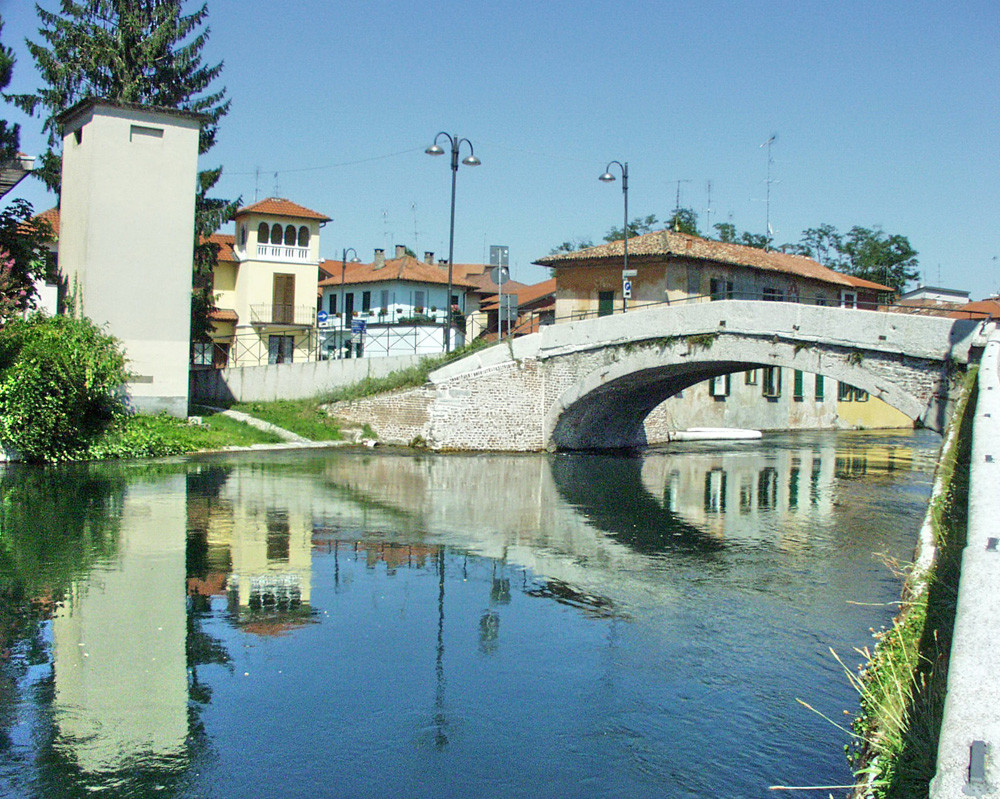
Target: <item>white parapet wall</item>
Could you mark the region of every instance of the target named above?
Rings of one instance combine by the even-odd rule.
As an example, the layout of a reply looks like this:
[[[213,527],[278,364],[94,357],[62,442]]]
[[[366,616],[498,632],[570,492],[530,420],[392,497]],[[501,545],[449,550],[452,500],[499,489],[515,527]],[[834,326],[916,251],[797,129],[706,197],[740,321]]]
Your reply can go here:
[[[409,355],[377,358],[345,359],[206,370],[192,370],[190,376],[190,393],[192,402],[215,403],[265,401],[309,398],[356,383],[366,378],[379,378],[399,370],[415,366],[424,356]]]
[[[1000,383],[1000,334],[992,333],[981,360],[970,464],[967,540],[962,559],[958,601],[948,673],[948,685],[939,744],[936,775],[931,784],[931,799],[956,799],[963,796],[1000,797],[1000,597],[1000,527],[996,524],[1000,516]]]

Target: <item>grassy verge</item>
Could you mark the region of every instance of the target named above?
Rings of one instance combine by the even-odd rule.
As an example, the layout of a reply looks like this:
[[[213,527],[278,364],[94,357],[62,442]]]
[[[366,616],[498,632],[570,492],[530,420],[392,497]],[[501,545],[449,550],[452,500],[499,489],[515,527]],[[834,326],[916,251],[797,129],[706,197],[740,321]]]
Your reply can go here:
[[[328,403],[358,399],[392,391],[421,386],[426,383],[431,372],[452,361],[465,356],[487,345],[483,342],[474,342],[469,345],[446,355],[423,358],[413,366],[392,372],[384,377],[374,378],[370,377],[316,397],[299,400],[283,400],[264,402],[247,402],[231,404],[230,408],[248,414],[315,441],[339,440],[343,438],[343,422],[327,414],[320,406]],[[366,438],[377,438],[371,428],[365,425],[361,432]]]
[[[138,415],[129,417],[117,423],[89,448],[86,457],[90,459],[117,459],[161,456],[234,446],[248,446],[260,443],[275,443],[281,440],[276,435],[257,430],[220,414],[205,414],[202,425],[190,425],[184,420],[162,414],[155,416]]]
[[[928,796],[929,784],[934,775],[947,680],[947,668],[956,609],[961,560],[965,542],[972,425],[976,403],[975,372],[967,377],[964,399],[954,413],[959,430],[939,462],[938,480],[946,488],[933,498],[929,510],[937,554],[925,587],[908,580],[904,590],[904,606],[890,629],[880,634],[874,652],[860,651],[867,661],[858,675],[845,669],[860,698],[860,712],[853,721],[854,742],[848,746],[848,756],[861,789],[854,796],[881,799],[912,799]]]

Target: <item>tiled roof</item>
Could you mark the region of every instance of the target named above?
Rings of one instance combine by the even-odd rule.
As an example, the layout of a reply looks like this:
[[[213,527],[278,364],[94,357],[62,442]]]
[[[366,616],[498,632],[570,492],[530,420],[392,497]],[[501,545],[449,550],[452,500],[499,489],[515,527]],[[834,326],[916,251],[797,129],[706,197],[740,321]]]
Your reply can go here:
[[[516,293],[518,306],[520,307],[538,302],[547,297],[554,301],[555,283],[555,277],[537,284],[527,285],[511,281],[504,285],[504,294]],[[482,300],[479,310],[496,310],[499,304],[498,293],[495,291]]]
[[[218,261],[235,262],[238,260],[235,255],[233,248],[235,242],[235,238],[233,234],[214,233],[207,237],[207,241],[219,245]]]
[[[58,240],[60,221],[60,212],[58,207],[54,207],[34,216],[32,220],[46,222],[50,227],[54,238]]]
[[[230,322],[234,323],[238,322],[238,315],[235,310],[229,309],[217,308],[210,311],[208,315],[210,320],[222,322]]]
[[[251,213],[265,215],[319,220],[324,222],[331,221],[330,217],[302,206],[283,198],[268,198],[239,209],[236,214],[237,217],[242,215]]]
[[[629,256],[644,260],[657,257],[683,257],[794,275],[844,286],[859,287],[858,280],[824,266],[807,257],[735,244],[709,240],[679,232],[665,230],[629,238]],[[536,260],[536,264],[553,267],[578,266],[601,260],[622,259],[624,251],[623,239],[574,252],[549,256]],[[891,292],[890,287],[864,281],[868,287]]]
[[[411,256],[404,256],[400,258],[386,259],[384,267],[376,269],[374,263],[347,263],[344,278],[344,284],[356,284],[395,281],[447,285],[448,281],[447,269],[438,265],[430,265]],[[334,276],[320,282],[319,286],[339,286],[341,282],[341,261],[327,260],[320,263],[320,268]],[[474,284],[464,279],[455,278],[453,273],[452,285],[464,289],[474,288]]]

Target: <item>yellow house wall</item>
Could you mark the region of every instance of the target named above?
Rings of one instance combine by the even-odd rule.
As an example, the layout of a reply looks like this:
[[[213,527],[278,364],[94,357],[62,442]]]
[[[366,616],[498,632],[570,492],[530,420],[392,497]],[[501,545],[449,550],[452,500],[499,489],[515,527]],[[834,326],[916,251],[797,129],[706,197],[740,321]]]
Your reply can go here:
[[[908,416],[877,398],[870,396],[864,402],[837,400],[838,427],[861,429],[898,428],[913,428],[913,421]]]

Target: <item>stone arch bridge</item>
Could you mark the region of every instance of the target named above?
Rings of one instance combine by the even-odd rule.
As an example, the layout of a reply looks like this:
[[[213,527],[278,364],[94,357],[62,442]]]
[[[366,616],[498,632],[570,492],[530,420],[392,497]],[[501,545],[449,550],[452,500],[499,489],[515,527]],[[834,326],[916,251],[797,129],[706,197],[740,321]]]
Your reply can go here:
[[[767,366],[781,366],[820,374],[861,388],[931,428],[942,432],[949,416],[959,377],[971,360],[975,361],[994,323],[854,309],[756,301],[719,301],[644,309],[618,315],[542,328],[540,332],[486,349],[433,372],[427,385],[392,395],[340,404],[336,414],[372,423],[384,440],[405,443],[421,442],[434,449],[523,451],[635,447],[646,444],[643,422],[652,409],[677,392],[714,376]]]

